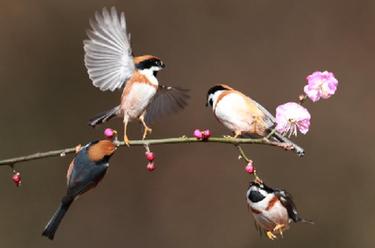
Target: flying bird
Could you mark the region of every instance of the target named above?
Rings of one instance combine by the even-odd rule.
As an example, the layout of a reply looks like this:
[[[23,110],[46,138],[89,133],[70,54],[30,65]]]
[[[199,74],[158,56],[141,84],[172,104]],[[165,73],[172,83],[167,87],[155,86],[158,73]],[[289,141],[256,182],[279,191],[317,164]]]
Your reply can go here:
[[[71,205],[79,196],[93,188],[100,182],[105,175],[109,165],[109,160],[114,153],[117,147],[111,140],[101,140],[99,141],[91,142],[80,149],[70,164],[67,173],[67,190],[66,194],[62,199],[60,205],[46,226],[42,234],[51,240],[53,240],[59,225]]]
[[[298,213],[291,194],[284,190],[270,188],[262,182],[256,181],[250,183],[246,196],[249,209],[254,217],[256,225],[260,231],[264,231],[269,239],[273,240],[277,238],[276,233],[283,235],[283,231],[288,229],[291,222],[302,222],[311,223],[313,222],[301,218]]]
[[[89,125],[94,127],[99,124],[103,123],[114,117],[122,117],[124,125],[124,141],[129,146],[129,140],[127,134],[127,127],[128,123],[135,120],[139,120],[142,124],[144,128],[143,139],[153,130],[147,125],[156,119],[161,118],[183,109],[187,104],[188,95],[187,90],[181,88],[166,86],[159,84],[156,74],[166,66],[161,59],[152,55],[133,56],[133,54],[130,43],[130,36],[127,31],[125,16],[122,11],[119,15],[115,7],[112,7],[109,12],[105,7],[101,12],[96,12],[94,20],[90,20],[91,29],[87,33],[89,39],[84,41],[84,49],[85,53],[84,58],[86,68],[93,85],[103,91],[112,91],[123,88],[120,104],[113,108],[100,114],[89,120]]]
[[[211,106],[215,116],[219,121],[223,125],[234,133],[234,138],[241,137],[267,137],[272,131],[273,133],[269,138],[278,145],[286,149],[294,150],[298,156],[304,156],[304,149],[291,141],[278,132],[273,130],[276,125],[275,117],[266,109],[261,105],[249,97],[225,84],[219,84],[210,88],[207,93],[207,106]]]

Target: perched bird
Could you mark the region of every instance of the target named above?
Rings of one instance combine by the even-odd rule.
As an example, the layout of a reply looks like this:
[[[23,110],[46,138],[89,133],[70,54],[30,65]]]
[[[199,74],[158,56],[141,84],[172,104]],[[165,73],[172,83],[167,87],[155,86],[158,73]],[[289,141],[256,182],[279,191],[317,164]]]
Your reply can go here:
[[[273,130],[276,125],[276,121],[273,115],[261,105],[242,93],[224,84],[220,84],[212,87],[208,90],[207,97],[207,102],[206,106],[211,106],[216,117],[224,126],[234,132],[234,138],[240,137],[266,137]],[[294,150],[298,156],[304,156],[304,149],[295,144],[281,134],[275,131],[269,138],[278,145],[286,149]]]
[[[101,180],[104,177],[109,166],[109,160],[117,148],[113,142],[109,140],[101,140],[99,141],[91,142],[80,149],[71,163],[67,172],[67,190],[66,194],[62,199],[59,207],[46,226],[42,234],[52,240],[59,225],[70,206],[80,195],[95,187]]]
[[[291,195],[287,191],[278,189],[273,189],[258,181],[250,182],[250,185],[246,195],[249,208],[255,219],[256,225],[260,231],[264,231],[269,239],[273,240],[278,237],[274,234],[278,233],[282,236],[284,230],[288,230],[290,222],[303,222],[312,223],[312,222],[304,219],[299,216]]]
[[[144,128],[143,139],[153,130],[146,124],[156,119],[178,111],[186,106],[188,97],[187,90],[168,86],[160,85],[156,77],[157,73],[165,67],[165,65],[160,58],[150,55],[146,55],[135,57],[134,58],[130,44],[130,36],[127,32],[125,17],[123,11],[119,16],[114,6],[108,11],[105,7],[101,13],[96,12],[95,19],[90,21],[91,29],[87,33],[89,39],[84,41],[84,60],[88,73],[93,85],[103,91],[120,89],[125,85],[122,93],[121,100],[119,105],[109,110],[99,114],[89,121],[89,125],[94,126],[105,122],[114,117],[119,117],[123,118],[124,128],[124,141],[129,146],[129,140],[127,134],[127,126],[130,121],[139,120],[142,124]]]

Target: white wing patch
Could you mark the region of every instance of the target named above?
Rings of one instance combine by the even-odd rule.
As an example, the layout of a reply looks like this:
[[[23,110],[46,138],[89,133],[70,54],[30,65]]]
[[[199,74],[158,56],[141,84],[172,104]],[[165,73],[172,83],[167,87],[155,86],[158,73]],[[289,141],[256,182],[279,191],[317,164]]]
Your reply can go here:
[[[130,78],[135,69],[130,42],[130,35],[127,34],[125,16],[122,11],[119,17],[115,7],[111,7],[110,13],[106,8],[103,8],[102,13],[96,12],[95,16],[95,20],[90,20],[91,29],[87,33],[89,39],[84,41],[84,49],[85,53],[84,60],[89,76],[92,81],[93,85],[99,88],[103,91],[111,90],[112,91],[122,87],[126,81]]]

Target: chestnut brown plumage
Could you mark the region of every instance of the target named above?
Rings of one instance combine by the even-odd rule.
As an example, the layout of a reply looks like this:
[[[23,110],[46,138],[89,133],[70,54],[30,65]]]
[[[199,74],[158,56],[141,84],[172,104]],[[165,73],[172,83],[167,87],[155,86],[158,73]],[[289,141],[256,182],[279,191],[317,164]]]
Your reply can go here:
[[[92,142],[82,147],[70,164],[67,173],[67,193],[62,199],[59,207],[46,226],[42,234],[44,236],[52,240],[62,220],[70,206],[77,197],[95,187],[102,179],[104,177],[109,166],[109,160],[116,150],[116,146],[111,140],[101,140],[99,141]]]
[[[270,112],[259,103],[237,90],[225,84],[218,84],[210,88],[207,93],[207,101],[206,106],[212,107],[213,112],[218,121],[234,133],[234,138],[240,137],[261,138],[265,138],[270,134],[269,139],[285,149],[294,150],[298,156],[304,156],[304,149],[285,137],[281,133],[272,130],[276,127],[276,119]]]
[[[89,125],[94,127],[115,117],[119,117],[123,119],[124,127],[124,141],[129,146],[129,140],[127,134],[127,127],[128,123],[135,120],[139,120],[142,124],[144,128],[143,139],[152,131],[148,125],[156,119],[166,116],[184,108],[187,104],[188,95],[186,90],[183,89],[160,85],[156,76],[158,72],[165,68],[165,65],[161,59],[152,55],[146,55],[134,57],[130,44],[130,37],[127,32],[125,17],[124,13],[120,13],[113,7],[109,12],[105,7],[101,13],[97,12],[94,20],[90,22],[92,28],[88,33],[89,39],[84,41],[85,58],[85,64],[90,78],[94,86],[99,88],[103,91],[120,89],[124,86],[120,104],[112,109],[101,113],[89,120]]]

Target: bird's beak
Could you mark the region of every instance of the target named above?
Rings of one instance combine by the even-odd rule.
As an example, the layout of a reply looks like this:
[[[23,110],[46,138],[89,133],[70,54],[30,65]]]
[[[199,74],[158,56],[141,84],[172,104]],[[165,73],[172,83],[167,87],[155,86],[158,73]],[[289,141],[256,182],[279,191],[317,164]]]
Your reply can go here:
[[[164,68],[167,66],[163,63],[161,63],[161,68],[165,69]]]

